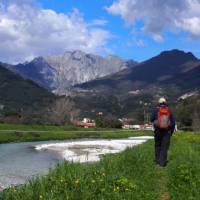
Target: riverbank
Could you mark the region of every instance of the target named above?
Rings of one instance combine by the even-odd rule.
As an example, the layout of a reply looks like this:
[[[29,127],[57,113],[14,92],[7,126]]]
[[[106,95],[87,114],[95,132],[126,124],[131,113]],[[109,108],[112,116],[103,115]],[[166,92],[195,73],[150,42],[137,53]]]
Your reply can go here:
[[[41,141],[56,140],[78,139],[87,138],[100,138],[109,139],[125,138],[135,136],[139,136],[152,135],[152,131],[135,131],[131,130],[115,129],[103,129],[93,128],[89,129],[81,128],[70,126],[48,126],[32,125],[34,126],[28,125],[16,125],[0,124],[0,143],[21,142]]]
[[[166,168],[161,168],[155,165],[153,161],[153,141],[149,141],[146,143],[136,147],[128,149],[125,152],[114,155],[105,156],[100,162],[84,165],[80,164],[66,163],[59,165],[54,169],[49,172],[48,176],[38,178],[19,188],[10,188],[2,193],[0,199],[5,200],[12,200],[43,199],[47,200],[56,199],[111,199],[115,199],[161,200],[187,200],[189,199],[198,200],[200,195],[200,164],[200,135],[191,133],[184,133],[173,136],[169,153],[169,162]]]
[[[127,148],[139,145],[152,138],[152,135],[147,137],[134,137],[123,139],[78,139],[74,140],[54,141],[48,141],[15,143],[1,144],[0,147],[0,158],[1,162],[0,167],[0,191],[11,186],[25,184],[27,181],[36,176],[43,176],[48,174],[50,168],[54,168],[58,163],[62,163],[66,160],[76,162],[86,163],[90,162],[99,161],[103,155],[110,154],[115,154],[123,151]]]

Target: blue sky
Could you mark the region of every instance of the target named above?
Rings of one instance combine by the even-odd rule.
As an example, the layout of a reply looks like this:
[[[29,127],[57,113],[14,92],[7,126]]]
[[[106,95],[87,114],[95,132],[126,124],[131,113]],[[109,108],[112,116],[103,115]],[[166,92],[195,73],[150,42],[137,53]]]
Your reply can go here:
[[[156,42],[148,35],[143,34],[135,35],[130,31],[132,31],[130,26],[126,26],[123,20],[120,16],[114,16],[108,13],[105,8],[111,6],[114,1],[112,0],[84,0],[84,4],[82,0],[40,0],[41,5],[45,8],[49,8],[57,11],[58,12],[68,13],[74,8],[79,9],[84,16],[85,20],[89,22],[95,19],[103,19],[109,22],[105,27],[108,30],[117,37],[110,40],[109,44],[114,54],[127,58],[132,58],[136,60],[141,61],[149,58],[157,54],[162,51],[167,50],[173,49],[175,48],[193,52],[196,56],[200,57],[200,50],[199,48],[200,44],[200,40],[195,38],[195,39],[190,38],[186,32],[181,31],[178,33],[173,33],[166,31],[164,31],[165,40],[161,42]],[[140,40],[144,41],[144,44],[140,46],[141,45],[134,44],[134,40]],[[141,25],[141,22],[137,22],[135,28],[139,29]]]
[[[0,27],[8,28],[8,24],[11,32],[13,33],[11,24],[23,24],[24,21],[32,27],[36,26],[36,28],[21,27],[21,31],[24,38],[20,39],[25,43],[20,46],[18,41],[17,45],[19,46],[20,52],[15,58],[14,62],[19,60],[30,59],[35,56],[42,55],[49,55],[59,53],[68,49],[79,48],[78,42],[81,37],[81,42],[89,43],[79,47],[82,50],[103,55],[114,54],[124,58],[131,59],[138,61],[142,61],[156,55],[165,50],[176,49],[180,49],[193,52],[196,56],[200,58],[200,27],[200,13],[198,10],[200,3],[198,0],[179,0],[175,1],[167,0],[149,0],[148,3],[144,0],[55,0],[10,0],[10,5],[10,9],[4,11],[4,16],[10,22],[6,25],[0,23]],[[62,30],[61,35],[66,31],[70,35],[71,43],[66,42],[66,38],[60,37],[64,40],[60,41],[58,36],[55,40],[55,34],[48,40],[51,45],[42,42],[42,46],[38,46],[39,41],[45,40],[45,37],[35,29],[42,27],[41,23],[34,21],[30,16],[30,12],[35,12],[39,20],[43,20],[40,16],[39,11],[44,16],[45,20],[43,24],[48,23],[52,23],[48,19],[49,13],[42,11],[49,10],[55,12],[51,17],[53,25],[48,25],[49,30],[54,29],[56,23],[62,26],[59,22],[60,19],[64,25],[67,20],[75,22],[70,18],[75,8],[78,13],[77,18],[80,22],[81,30],[77,22],[77,32],[83,32],[83,35],[75,33],[76,27],[72,27],[73,31],[68,27],[66,30]],[[14,19],[14,13],[21,9],[23,10],[25,18]],[[38,36],[35,41],[27,42],[27,38],[31,38],[31,35]],[[16,53],[8,49],[8,54],[11,52],[14,56]],[[68,17],[71,19],[64,19],[60,14]],[[28,45],[30,42],[33,48],[31,49]],[[59,44],[67,44],[59,48]],[[8,33],[7,38],[10,38],[10,33]],[[41,31],[46,33],[46,29]],[[4,53],[4,58],[8,55]],[[3,35],[5,38],[5,29]],[[25,12],[29,9],[29,13]],[[11,5],[16,5],[12,8]],[[47,45],[46,50],[44,45]],[[7,44],[10,43],[8,39]],[[54,48],[55,43],[57,46]],[[99,31],[93,31],[97,29]],[[61,30],[60,26],[58,29]]]

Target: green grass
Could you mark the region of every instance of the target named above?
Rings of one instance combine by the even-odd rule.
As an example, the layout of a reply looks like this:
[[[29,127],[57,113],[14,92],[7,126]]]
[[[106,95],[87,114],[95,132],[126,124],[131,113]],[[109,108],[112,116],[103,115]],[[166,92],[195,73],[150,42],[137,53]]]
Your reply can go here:
[[[24,200],[31,199],[60,200],[75,199],[79,200],[94,199],[110,199],[108,200],[117,199],[144,199],[153,200],[158,198],[159,194],[159,187],[156,174],[155,167],[152,161],[152,143],[150,142],[142,146],[139,146],[133,149],[129,149],[122,153],[121,154],[106,156],[101,162],[92,164],[75,164],[65,163],[57,166],[56,169],[50,171],[48,176],[39,178],[32,181],[28,184],[17,189],[15,188],[11,188],[2,194],[1,199],[8,200],[16,199]]]
[[[52,131],[50,130],[55,131],[64,131],[65,126],[58,126],[42,125],[31,125],[15,124],[0,124],[0,130],[16,130],[21,131],[19,130],[28,131]]]
[[[90,129],[80,128],[72,126],[51,126],[29,125],[20,125],[4,124],[0,124],[0,143],[19,142],[37,141],[54,140],[76,139],[81,138],[124,138],[132,136],[145,135],[152,135],[152,132],[148,131],[142,132],[142,131],[138,133],[137,131],[128,130],[116,129],[94,129],[96,128]]]
[[[48,125],[35,125],[17,124],[8,124],[0,123],[0,131],[10,130],[25,131],[86,131],[87,133],[88,129],[90,131],[100,131],[109,130],[111,131],[116,130],[120,130],[118,129],[113,129],[92,127],[88,128],[77,127],[73,125],[58,126]]]
[[[172,143],[172,147],[170,153],[170,161],[169,165],[167,169],[167,174],[169,178],[168,185],[169,192],[171,200],[199,200],[200,198],[200,134],[195,134],[189,133],[191,134],[178,135],[175,137]]]
[[[88,138],[107,138],[105,139],[114,138],[125,138],[133,136],[152,135],[152,133],[150,132],[141,132],[141,133],[130,131],[125,131],[119,130],[117,131],[100,131],[92,132],[94,131],[89,132],[83,131],[52,131],[40,132],[34,131],[26,132],[18,131],[4,132],[0,132],[0,143],[20,142],[37,141],[57,140],[75,139]]]
[[[200,135],[191,133],[177,133],[172,139],[169,154],[169,161],[167,167],[163,168],[155,165],[153,161],[154,157],[154,152],[153,141],[149,141],[139,146],[128,149],[120,154],[103,156],[105,157],[100,162],[89,164],[84,164],[66,163],[60,164],[50,171],[48,175],[44,177],[39,177],[31,181],[25,185],[17,188],[11,187],[0,194],[0,200],[37,200],[41,199],[50,200],[87,200],[100,199],[119,200],[123,199],[128,200],[199,200],[200,196]]]

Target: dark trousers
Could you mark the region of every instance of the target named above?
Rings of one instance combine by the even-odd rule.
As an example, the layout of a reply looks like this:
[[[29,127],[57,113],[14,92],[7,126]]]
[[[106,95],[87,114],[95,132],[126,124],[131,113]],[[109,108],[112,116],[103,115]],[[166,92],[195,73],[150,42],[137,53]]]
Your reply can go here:
[[[165,166],[167,162],[167,155],[170,143],[171,133],[171,131],[167,130],[155,130],[154,135],[155,133],[154,137],[155,143],[155,159],[156,163],[160,165],[161,166]]]

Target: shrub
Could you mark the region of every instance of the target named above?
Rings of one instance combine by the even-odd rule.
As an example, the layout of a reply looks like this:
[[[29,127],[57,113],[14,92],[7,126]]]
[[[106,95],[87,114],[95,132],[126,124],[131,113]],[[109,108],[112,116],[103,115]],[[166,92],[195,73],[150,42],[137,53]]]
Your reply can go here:
[[[96,121],[96,126],[102,128],[122,128],[122,123],[115,117],[109,117],[99,116],[97,117],[95,123]]]

